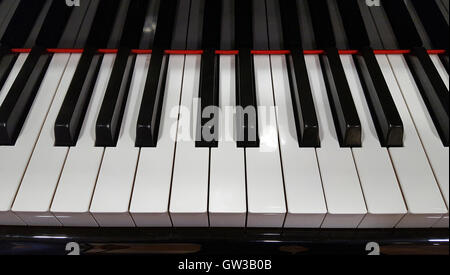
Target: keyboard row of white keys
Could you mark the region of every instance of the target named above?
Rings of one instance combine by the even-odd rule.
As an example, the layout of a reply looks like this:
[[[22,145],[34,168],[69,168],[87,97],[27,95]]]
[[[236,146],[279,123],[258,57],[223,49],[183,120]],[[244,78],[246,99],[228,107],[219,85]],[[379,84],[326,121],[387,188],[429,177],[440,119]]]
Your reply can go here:
[[[27,225],[34,226],[61,226],[59,222],[50,211],[51,204],[65,160],[68,151],[68,147],[54,147],[54,123],[58,114],[59,110],[76,69],[81,54],[54,55],[52,62],[55,65],[48,68],[46,75],[48,82],[44,81],[39,90],[45,93],[46,92],[57,89],[55,96],[42,129],[18,191],[12,209]],[[60,82],[58,76],[64,72]],[[33,113],[28,116],[32,117]]]
[[[104,151],[104,147],[95,147],[95,125],[111,72],[114,61],[115,54],[104,54],[102,63],[94,89],[91,102],[88,108],[78,141],[75,147],[70,148],[52,204],[51,211],[58,219],[63,226],[98,226],[95,220],[89,212],[91,201]]]
[[[135,124],[150,59],[149,55],[138,55],[124,119],[124,123],[117,147],[107,149],[94,147],[95,122],[113,62],[113,54],[105,56],[80,139],[76,147],[54,147],[54,122],[79,60],[80,54],[55,55],[41,87],[57,91],[12,209],[19,218],[7,206],[0,213],[0,223],[40,225],[91,226],[135,226],[160,226],[171,226],[171,217],[175,226],[245,226],[248,211],[247,227],[309,227],[392,227],[404,216],[405,209],[389,157],[389,152],[409,209],[408,214],[399,222],[398,227],[448,227],[448,160],[448,148],[443,147],[411,75],[401,56],[377,57],[405,126],[405,147],[385,149],[380,146],[351,56],[341,57],[354,100],[363,126],[363,147],[350,149],[339,147],[317,56],[307,56],[306,60],[321,127],[322,145],[317,151],[299,147],[291,132],[295,131],[286,65],[284,56],[255,56],[255,78],[258,106],[261,144],[260,148],[237,148],[235,142],[219,142],[219,148],[195,148],[197,106],[194,100],[197,96],[200,70],[200,56],[175,56],[170,59],[167,91],[164,106],[159,147],[140,149],[134,147]],[[234,105],[234,56],[222,56],[221,61],[220,89],[221,107]],[[24,132],[31,131],[24,150],[31,152],[39,131],[45,117],[31,116],[37,123],[31,127],[26,122]],[[25,58],[25,54],[19,57],[3,89],[8,89]],[[11,206],[22,175],[10,171],[7,175],[19,177],[19,183],[11,183],[8,192]],[[39,93],[36,99],[37,106],[49,105],[52,98],[45,97]],[[0,147],[5,153],[22,147]],[[233,124],[225,130],[224,135],[232,132]],[[406,91],[414,91],[413,95],[401,95]],[[179,111],[178,131],[174,131]],[[22,154],[21,161],[28,161],[26,154]],[[245,189],[246,173],[248,194]],[[170,184],[173,167],[172,190]],[[421,176],[425,184],[419,185]],[[441,77],[447,75],[440,69]]]
[[[172,223],[169,214],[169,204],[171,189],[172,170],[175,148],[176,132],[173,127],[177,124],[183,76],[185,57],[184,55],[170,55],[167,71],[167,77],[163,107],[161,117],[160,129],[157,147],[153,148],[141,148],[141,150],[136,175],[133,194],[130,205],[130,212],[137,227],[171,227]]]
[[[431,227],[442,218],[442,216],[448,212],[432,170],[410,115],[410,111],[404,101],[404,98],[398,85],[403,85],[404,75],[408,73],[406,62],[401,55],[391,56],[378,55],[377,59],[397,108],[403,122],[404,130],[404,146],[397,148],[389,148],[389,152],[392,160],[408,211],[408,213],[400,222],[397,226],[401,228],[408,227]]]

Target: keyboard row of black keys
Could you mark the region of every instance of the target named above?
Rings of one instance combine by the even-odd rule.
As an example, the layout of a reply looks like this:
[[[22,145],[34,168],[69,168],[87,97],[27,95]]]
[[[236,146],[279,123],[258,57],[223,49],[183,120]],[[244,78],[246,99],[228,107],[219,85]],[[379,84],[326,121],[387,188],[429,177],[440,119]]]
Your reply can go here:
[[[316,0],[246,0],[234,1],[176,0],[158,1],[90,0],[75,8],[56,0],[14,1],[2,0],[1,5],[0,38],[0,87],[4,84],[18,56],[11,48],[31,48],[31,52],[0,107],[0,145],[14,146],[52,57],[47,48],[84,48],[83,53],[55,123],[55,146],[75,146],[95,86],[103,56],[98,50],[106,48],[118,49],[116,57],[96,125],[96,146],[114,147],[117,142],[137,55],[131,49],[153,49],[136,127],[136,147],[157,147],[168,63],[166,49],[187,50],[203,49],[199,90],[202,115],[208,107],[213,111],[198,121],[201,130],[196,143],[196,147],[214,147],[218,146],[217,124],[211,127],[210,120],[217,119],[218,113],[214,111],[219,105],[219,60],[215,50],[240,50],[236,56],[237,110],[255,109],[253,117],[238,113],[236,117],[237,147],[259,147],[258,118],[252,50],[289,50],[287,61],[299,147],[320,147],[319,125],[307,73],[303,49],[325,50],[320,58],[338,138],[342,147],[361,147],[361,125],[339,55],[339,49],[359,50],[354,59],[381,145],[387,147],[401,147],[403,143],[403,125],[373,50],[388,48],[388,44],[411,50],[405,57],[444,145],[448,147],[449,139],[448,90],[428,54],[426,48],[434,48],[447,50],[440,58],[448,70],[448,36],[442,37],[448,30],[448,18],[440,0],[433,1],[397,0],[386,1],[381,8],[386,17],[373,20],[390,27],[393,39],[387,43],[382,33],[375,35],[364,17],[367,8],[361,0],[338,1]],[[202,132],[213,132],[213,138],[205,138]],[[380,45],[375,40],[374,35],[379,36]]]

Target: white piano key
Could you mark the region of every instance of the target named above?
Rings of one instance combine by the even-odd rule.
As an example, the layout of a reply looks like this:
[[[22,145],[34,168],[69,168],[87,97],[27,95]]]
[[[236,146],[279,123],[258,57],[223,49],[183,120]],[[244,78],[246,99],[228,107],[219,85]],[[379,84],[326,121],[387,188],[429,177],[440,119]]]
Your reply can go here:
[[[76,146],[70,148],[67,157],[52,204],[51,211],[61,223],[64,226],[79,226],[94,227],[98,226],[95,220],[90,213],[89,209],[104,151],[103,147],[95,147],[95,128],[98,115],[112,69],[115,55],[113,54],[105,54],[102,63],[85,118]]]
[[[443,81],[447,88],[448,90],[449,88],[449,75],[446,70],[444,66],[440,60],[438,55],[434,54],[431,54],[430,57],[435,66]]]
[[[260,144],[260,148],[246,148],[246,158],[248,201],[248,210],[247,227],[282,227],[286,216],[286,204],[278,137],[275,109],[274,107],[270,57],[266,55],[254,55],[255,86],[257,101],[258,121]]]
[[[165,92],[158,142],[156,148],[141,148],[141,150],[130,208],[130,211],[137,227],[171,227],[172,225],[169,214],[169,199],[170,195],[173,163],[175,149],[176,131],[173,131],[173,126],[177,124],[183,76],[183,72],[185,59],[184,55],[171,55],[169,59]]]
[[[122,124],[120,131],[118,142],[116,147],[109,147],[105,149],[104,155],[91,204],[90,210],[100,227],[134,227],[135,224],[129,212],[129,207],[132,194],[134,181],[140,150],[135,147],[136,127],[140,104],[145,84],[147,69],[148,71],[148,56],[144,55],[138,55],[135,66],[128,96]]]
[[[54,123],[67,91],[81,55],[79,54],[63,54],[54,56],[52,62],[56,65],[49,68],[46,74],[46,78],[49,78],[48,83],[44,81],[40,88],[43,93],[47,93],[52,88],[57,89],[56,93],[35,147],[14,202],[12,209],[27,225],[36,226],[60,226],[59,221],[50,212],[50,208],[53,197],[66,156],[68,151],[68,147],[54,147]],[[60,82],[58,77],[55,80],[55,74],[60,75],[62,70],[64,73]],[[29,116],[33,116],[32,112]],[[67,62],[67,66],[64,70]]]
[[[404,75],[408,73],[406,62],[402,55],[389,55],[391,56],[378,55],[377,59],[389,88],[404,125],[404,147],[398,148],[390,148],[389,151],[408,210],[408,214],[403,218],[397,226],[401,228],[408,227],[421,227],[428,228],[432,226],[445,214],[448,212],[432,170],[428,161],[420,139],[418,135],[401,91],[399,87],[404,81]],[[410,91],[405,91],[405,93],[410,93]]]
[[[328,209],[328,213],[323,222],[322,227],[327,228],[356,228],[367,213],[366,207],[355,164],[353,158],[351,148],[341,148],[337,136],[330,107],[326,88],[321,70],[320,62],[318,56],[305,56],[306,64],[311,84],[312,92],[317,108],[321,139],[321,147],[316,149],[323,186]]]
[[[357,169],[368,212],[359,226],[359,228],[393,228],[407,212],[400,188],[393,168],[387,148],[383,148],[380,143],[373,121],[356,68],[351,55],[341,55],[342,62],[357,111],[359,115],[362,127],[362,142],[363,146],[360,148],[352,148],[353,155]]]
[[[290,91],[289,77],[286,62],[285,56],[272,55],[271,59],[274,93],[277,115],[279,138],[286,193],[287,206],[288,210],[284,227],[301,228],[320,228],[327,211],[315,148],[300,148],[297,138],[292,99]]]
[[[4,34],[9,25],[9,23],[11,19],[14,14],[17,7],[18,6],[20,1],[10,0],[3,0],[5,1],[0,1],[0,36],[1,38]]]
[[[23,221],[11,212],[11,207],[28,161],[33,149],[36,140],[39,134],[40,129],[45,118],[46,112],[42,112],[42,110],[47,110],[54,95],[50,93],[45,94],[41,93],[36,96],[35,103],[30,111],[36,110],[36,105],[40,106],[41,109],[40,116],[29,116],[25,122],[22,132],[14,146],[0,146],[0,172],[1,176],[0,193],[0,225],[24,225]],[[2,104],[19,72],[26,60],[28,53],[20,54],[13,67],[6,81],[0,91],[0,105]]]
[[[431,117],[421,95],[421,94],[407,65],[402,58],[389,58],[400,89],[416,129],[426,153],[427,157],[439,186],[447,207],[449,206],[449,147],[444,147]],[[448,213],[444,219],[448,222]]]
[[[209,158],[210,152],[209,148],[196,148],[195,145],[198,106],[194,106],[194,100],[198,98],[201,55],[190,55],[186,56],[182,91],[182,95],[178,127],[175,158],[174,162],[172,184],[172,189],[170,201],[170,214],[174,227],[205,227],[209,226],[208,215],[208,192]]]
[[[220,62],[219,91],[220,97],[219,102],[221,110],[221,114],[219,118],[219,147],[211,149],[210,185],[209,196],[209,215],[211,227],[245,227],[246,222],[247,208],[245,174],[245,162],[244,149],[236,147],[234,111],[230,110],[236,106],[235,56],[220,56]]]

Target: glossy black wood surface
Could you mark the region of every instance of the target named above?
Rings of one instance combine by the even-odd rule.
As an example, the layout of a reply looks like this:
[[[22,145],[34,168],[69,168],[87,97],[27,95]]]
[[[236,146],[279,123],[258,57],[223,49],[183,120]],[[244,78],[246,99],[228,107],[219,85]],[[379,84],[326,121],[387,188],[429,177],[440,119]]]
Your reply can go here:
[[[219,229],[197,228],[178,229],[174,228],[145,229],[137,228],[64,228],[26,227],[0,227],[0,254],[55,254],[64,255],[68,253],[65,249],[67,244],[71,242],[77,242],[80,246],[82,255],[127,254],[163,254],[186,255],[292,255],[315,254],[348,254],[367,255],[366,247],[368,243],[374,242],[380,244],[380,255],[449,255],[449,229],[288,229],[243,229],[223,228]]]

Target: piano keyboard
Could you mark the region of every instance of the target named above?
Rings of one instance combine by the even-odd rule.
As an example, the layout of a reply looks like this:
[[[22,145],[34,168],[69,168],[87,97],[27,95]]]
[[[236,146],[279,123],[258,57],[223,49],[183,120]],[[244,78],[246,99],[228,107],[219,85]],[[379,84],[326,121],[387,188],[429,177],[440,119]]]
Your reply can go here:
[[[61,0],[0,0],[0,225],[89,227],[381,228],[449,228],[449,150],[448,0],[385,0],[380,7],[368,7],[365,0],[215,0],[83,0],[80,7],[69,7]]]

